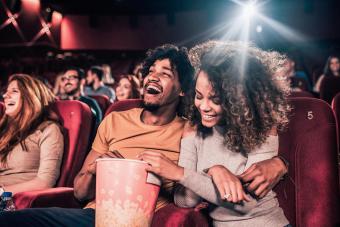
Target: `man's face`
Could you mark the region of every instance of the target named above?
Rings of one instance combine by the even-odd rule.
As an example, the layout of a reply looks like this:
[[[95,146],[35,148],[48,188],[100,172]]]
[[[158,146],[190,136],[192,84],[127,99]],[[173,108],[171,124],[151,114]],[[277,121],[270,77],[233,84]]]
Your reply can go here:
[[[68,95],[72,95],[76,93],[79,90],[80,86],[80,80],[78,74],[76,70],[69,70],[65,72],[61,79],[61,85],[64,89],[66,94]]]
[[[149,69],[149,73],[144,79],[144,85],[143,89],[144,91],[144,96],[143,100],[146,107],[150,107],[157,108],[178,101],[179,97],[181,94],[181,88],[178,74],[176,69],[171,68],[171,65],[169,59],[164,59],[162,60],[156,60],[153,65]]]
[[[86,82],[87,87],[88,86],[92,86],[94,82],[94,79],[95,75],[89,70],[87,71]]]

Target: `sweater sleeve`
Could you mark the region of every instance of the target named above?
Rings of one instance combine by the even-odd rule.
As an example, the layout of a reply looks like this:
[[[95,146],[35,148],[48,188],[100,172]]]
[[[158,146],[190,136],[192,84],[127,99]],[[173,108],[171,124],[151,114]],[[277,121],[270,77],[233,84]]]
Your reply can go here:
[[[64,139],[62,134],[59,128],[56,124],[52,123],[43,130],[42,136],[39,142],[40,152],[40,162],[37,177],[42,180],[50,187],[54,186],[59,176],[60,172],[60,167],[62,159],[64,148]]]
[[[253,200],[249,202],[241,204],[233,204],[221,199],[218,190],[214,184],[210,176],[202,172],[197,172],[197,149],[194,137],[188,137],[181,140],[181,149],[179,161],[180,166],[184,167],[184,176],[179,182],[180,185],[176,188],[175,195],[175,202],[177,206],[184,207],[193,207],[195,206],[204,199],[209,202],[218,206],[222,206],[228,208],[232,208],[237,210],[240,212],[246,212],[253,208],[256,202]]]

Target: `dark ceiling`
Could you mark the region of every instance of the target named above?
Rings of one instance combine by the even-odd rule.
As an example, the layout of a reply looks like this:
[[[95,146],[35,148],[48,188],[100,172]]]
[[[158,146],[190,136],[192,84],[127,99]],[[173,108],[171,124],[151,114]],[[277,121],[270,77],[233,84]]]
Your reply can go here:
[[[54,10],[58,11],[65,15],[66,14],[113,14],[111,13],[120,14],[151,14],[175,12],[205,9],[203,10],[212,9],[224,8],[235,5],[236,0],[99,0],[94,1],[74,0],[41,0],[42,5],[46,7],[50,7]],[[335,2],[339,0],[257,0],[258,3],[266,3],[275,4],[277,8],[284,4],[288,4],[294,6],[294,4],[301,4],[307,6],[307,7],[315,1],[322,1],[326,3]],[[237,0],[239,2],[248,2],[248,0]]]
[[[233,4],[227,0],[157,0],[99,0],[95,1],[69,0],[41,0],[42,6],[48,6],[55,10],[59,11],[64,14],[109,14],[113,13],[120,14],[151,14],[160,13],[175,12],[206,8],[206,7],[210,8],[217,7],[223,5],[228,5]]]

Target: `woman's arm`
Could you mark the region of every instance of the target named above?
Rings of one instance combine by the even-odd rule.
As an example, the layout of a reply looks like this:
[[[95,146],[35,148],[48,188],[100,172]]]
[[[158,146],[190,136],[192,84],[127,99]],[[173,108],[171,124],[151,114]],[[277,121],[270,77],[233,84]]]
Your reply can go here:
[[[40,190],[53,187],[55,184],[59,176],[62,157],[64,149],[64,139],[62,134],[58,126],[54,123],[49,125],[45,128],[39,141],[40,156],[40,160],[38,172],[36,177],[29,181],[17,184],[12,185],[8,185],[4,187],[6,191],[9,191],[15,194],[19,192],[35,190]]]

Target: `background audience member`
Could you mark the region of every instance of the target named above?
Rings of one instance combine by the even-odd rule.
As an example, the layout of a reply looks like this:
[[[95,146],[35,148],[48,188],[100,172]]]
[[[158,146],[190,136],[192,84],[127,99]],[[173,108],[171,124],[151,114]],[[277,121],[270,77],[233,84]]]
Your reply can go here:
[[[82,88],[82,82],[84,75],[84,74],[83,70],[79,68],[75,68],[71,67],[71,68],[67,69],[64,74],[61,78],[61,87],[65,90],[65,94],[58,97],[62,100],[78,100],[87,104],[90,108],[95,117],[95,121],[96,121],[95,125],[97,126],[100,124],[103,115],[101,110],[98,104],[94,99],[87,96],[83,95]]]
[[[115,98],[115,93],[113,89],[112,88],[105,85],[104,84],[102,80],[103,78],[103,73],[104,73],[101,67],[97,66],[92,66],[87,72],[86,81],[86,85],[84,89],[84,93],[89,96],[92,95],[104,95],[106,96],[111,100],[109,101],[114,102]]]
[[[325,65],[323,74],[320,76],[316,83],[314,87],[314,92],[315,92],[319,93],[322,80],[325,78],[323,77],[335,76],[339,76],[340,68],[340,64],[339,57],[332,55],[330,56],[329,56],[326,62],[326,65]]]
[[[102,82],[103,80],[104,85],[111,86],[113,86],[115,82],[114,78],[112,76],[111,69],[110,65],[106,64],[104,64],[102,65],[103,73],[103,77]]]
[[[26,191],[43,189],[53,187],[59,177],[60,169],[64,147],[64,140],[56,114],[50,110],[51,105],[55,102],[55,98],[52,92],[40,81],[27,75],[21,74],[15,74],[10,77],[7,89],[4,95],[5,111],[5,115],[0,121],[0,183],[2,187],[0,190],[0,195],[4,190],[16,193]]]
[[[62,79],[63,73],[61,73],[56,76],[54,85],[53,90],[54,95],[58,96],[56,97],[61,97],[65,95],[65,91],[63,86],[62,85]]]
[[[118,101],[129,99],[135,99],[140,98],[140,88],[138,82],[139,82],[137,78],[132,75],[121,75],[116,88],[115,87],[116,99]]]

